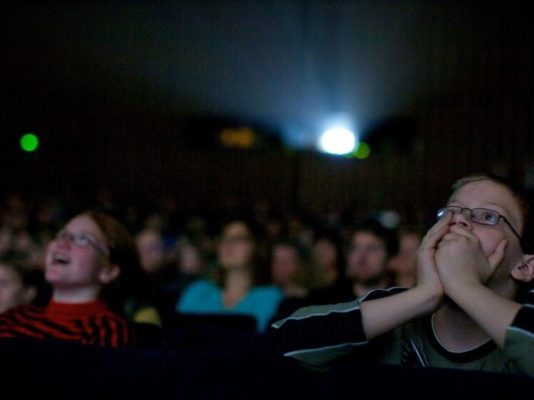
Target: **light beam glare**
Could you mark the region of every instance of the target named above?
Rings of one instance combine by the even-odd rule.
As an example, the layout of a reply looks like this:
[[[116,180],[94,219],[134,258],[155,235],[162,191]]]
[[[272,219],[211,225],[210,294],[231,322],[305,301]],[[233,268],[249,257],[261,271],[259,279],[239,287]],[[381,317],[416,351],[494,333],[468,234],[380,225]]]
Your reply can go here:
[[[352,153],[357,145],[357,141],[354,132],[346,128],[340,127],[335,127],[327,130],[320,137],[318,145],[319,146],[319,150],[330,154],[341,155]]]

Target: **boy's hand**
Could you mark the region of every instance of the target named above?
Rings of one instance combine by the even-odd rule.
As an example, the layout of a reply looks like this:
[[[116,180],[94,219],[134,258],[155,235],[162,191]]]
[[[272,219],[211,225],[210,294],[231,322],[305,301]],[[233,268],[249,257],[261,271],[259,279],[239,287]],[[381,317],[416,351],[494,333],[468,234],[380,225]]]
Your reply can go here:
[[[435,299],[437,307],[441,301],[443,294],[443,290],[437,270],[435,257],[438,244],[441,239],[449,230],[449,226],[452,219],[452,214],[448,213],[431,227],[423,239],[421,244],[417,253],[417,287],[427,289]]]
[[[445,292],[447,292],[457,289],[461,286],[483,284],[491,275],[504,256],[504,252],[507,242],[504,238],[497,245],[493,253],[488,257],[485,256],[478,239],[471,231],[465,229],[458,225],[454,225],[438,244],[438,248],[436,252],[436,260],[439,277],[443,285]]]

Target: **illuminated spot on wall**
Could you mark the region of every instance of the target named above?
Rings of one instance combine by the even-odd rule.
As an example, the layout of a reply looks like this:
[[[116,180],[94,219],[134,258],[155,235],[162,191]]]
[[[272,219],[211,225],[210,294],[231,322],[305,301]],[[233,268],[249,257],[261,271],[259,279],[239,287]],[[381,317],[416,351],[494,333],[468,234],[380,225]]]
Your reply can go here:
[[[369,157],[371,151],[369,146],[368,144],[364,142],[360,142],[355,152],[354,151],[354,156],[359,159],[365,159]]]
[[[35,134],[31,133],[27,133],[23,135],[22,135],[20,139],[20,145],[22,150],[26,152],[32,152],[36,150],[38,150],[37,149],[39,145],[39,139]]]

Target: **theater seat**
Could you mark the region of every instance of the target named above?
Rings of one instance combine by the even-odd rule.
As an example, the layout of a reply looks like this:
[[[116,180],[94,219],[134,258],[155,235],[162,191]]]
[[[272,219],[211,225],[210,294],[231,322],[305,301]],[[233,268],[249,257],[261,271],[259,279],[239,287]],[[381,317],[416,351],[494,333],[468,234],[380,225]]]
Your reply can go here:
[[[177,350],[242,352],[267,353],[272,350],[270,338],[267,334],[262,334],[256,331],[256,321],[253,316],[230,314],[190,314],[183,313],[175,315],[172,327],[166,327],[167,335],[166,341],[169,349]]]
[[[164,329],[160,326],[150,323],[133,322],[131,326],[133,331],[134,339],[134,347],[138,348],[153,349],[162,349],[166,348],[166,337]]]

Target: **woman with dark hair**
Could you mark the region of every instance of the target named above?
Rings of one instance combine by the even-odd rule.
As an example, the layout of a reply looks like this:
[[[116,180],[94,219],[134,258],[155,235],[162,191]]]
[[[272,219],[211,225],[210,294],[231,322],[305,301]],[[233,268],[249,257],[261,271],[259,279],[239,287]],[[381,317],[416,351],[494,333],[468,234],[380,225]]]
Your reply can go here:
[[[257,328],[260,332],[265,331],[283,296],[283,291],[266,281],[266,273],[261,261],[261,242],[259,234],[252,223],[243,217],[235,217],[223,223],[220,237],[216,247],[217,265],[212,279],[202,279],[192,283],[186,288],[176,306],[176,312],[181,313],[210,314],[239,314],[253,316],[257,323]]]

